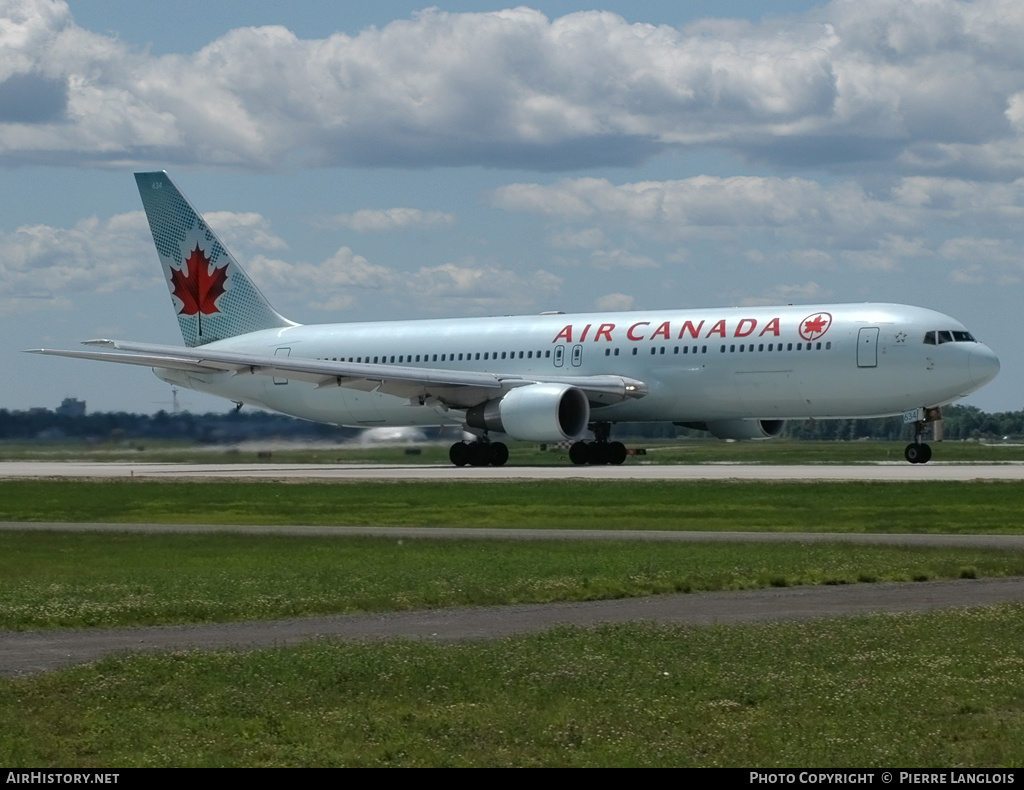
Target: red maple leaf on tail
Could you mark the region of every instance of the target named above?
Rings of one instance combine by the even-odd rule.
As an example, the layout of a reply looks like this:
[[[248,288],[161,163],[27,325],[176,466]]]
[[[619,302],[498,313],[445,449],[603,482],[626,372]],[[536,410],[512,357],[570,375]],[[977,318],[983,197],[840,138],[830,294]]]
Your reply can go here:
[[[227,277],[227,265],[210,271],[210,259],[197,245],[185,262],[185,268],[181,270],[173,269],[171,273],[172,294],[181,300],[183,305],[178,313],[183,315],[210,314],[220,312],[216,305],[216,300],[225,293],[225,285]]]

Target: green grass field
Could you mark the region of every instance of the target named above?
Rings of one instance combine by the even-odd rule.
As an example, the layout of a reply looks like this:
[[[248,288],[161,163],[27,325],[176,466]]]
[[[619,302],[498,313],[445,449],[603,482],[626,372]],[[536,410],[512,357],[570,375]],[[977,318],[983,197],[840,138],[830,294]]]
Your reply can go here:
[[[603,599],[683,591],[1024,574],[1023,552],[814,544],[683,544],[421,540],[211,534],[51,533],[0,531],[0,628],[23,629],[205,622],[504,603]],[[1020,534],[1024,487],[1009,483],[795,483],[559,481],[555,482],[348,483],[0,481],[0,521],[29,521],[45,519],[90,522],[538,527],[684,530]]]
[[[203,534],[199,535],[0,532],[0,630],[123,626],[249,620],[355,612],[392,611],[491,604],[592,600],[682,592],[865,582],[1013,576],[1024,575],[1024,553],[974,549],[911,548],[816,544],[668,544],[623,542],[399,540],[380,538],[333,538]]]
[[[998,606],[946,612],[744,626],[666,627],[639,624],[592,629],[560,629],[534,636],[465,644],[324,642],[277,650],[168,653],[110,658],[94,665],[0,682],[0,765],[33,767],[112,767],[142,765],[475,765],[841,767],[1021,766],[1024,757],[1024,606]],[[818,544],[643,544],[623,542],[502,542],[202,534],[75,533],[0,531],[0,628],[7,630],[235,620],[354,611],[379,611],[485,603],[594,599],[673,591],[1024,574],[1024,553],[958,549],[917,549]],[[0,481],[0,520],[114,522],[431,525],[878,532],[1021,533],[1022,486],[996,483],[509,483],[349,483],[343,484]]]
[[[483,642],[439,645],[417,642],[374,644],[314,643],[299,647],[249,652],[191,652],[109,658],[91,666],[0,684],[0,765],[41,767],[190,766],[731,766],[765,768],[1021,766],[1024,761],[1024,606],[1006,606],[916,615],[891,615],[795,623],[701,627],[663,627],[640,624],[588,629],[557,629],[540,635]]]
[[[1024,487],[1012,482],[921,482],[901,484],[878,482],[798,482],[752,483],[712,481],[598,481],[576,480],[516,482],[350,482],[346,483],[110,481],[28,481],[0,481],[0,521],[51,521],[147,523],[286,524],[361,526],[428,526],[845,532],[878,532],[1018,534],[1024,529]]]

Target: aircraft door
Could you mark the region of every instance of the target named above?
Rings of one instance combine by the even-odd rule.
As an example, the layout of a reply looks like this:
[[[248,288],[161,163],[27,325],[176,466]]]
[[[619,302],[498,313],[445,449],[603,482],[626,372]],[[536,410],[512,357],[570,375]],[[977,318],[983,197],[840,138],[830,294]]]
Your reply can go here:
[[[275,357],[286,357],[290,356],[290,347],[280,347],[275,350]],[[275,376],[272,381],[276,385],[288,385],[288,378],[280,378]]]
[[[562,367],[564,360],[564,346],[558,345],[554,348],[553,363],[555,367]]]
[[[583,346],[578,344],[573,346],[571,360],[572,366],[578,367],[581,365],[582,361]]]
[[[859,368],[872,368],[877,367],[877,347],[879,332],[879,327],[864,327],[859,330],[857,356],[857,364]]]

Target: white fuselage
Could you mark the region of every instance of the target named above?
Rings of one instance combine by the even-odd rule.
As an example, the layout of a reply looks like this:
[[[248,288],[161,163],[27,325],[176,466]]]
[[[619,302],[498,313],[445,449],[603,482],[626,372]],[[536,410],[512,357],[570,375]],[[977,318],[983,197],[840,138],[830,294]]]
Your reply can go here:
[[[995,376],[1000,364],[992,351],[969,336],[960,322],[932,310],[897,304],[847,304],[547,315],[293,326],[254,332],[209,344],[211,350],[460,371],[481,371],[528,376],[624,376],[646,383],[648,395],[591,409],[591,419],[605,422],[640,421],[704,422],[712,420],[876,417],[949,403],[977,389]],[[302,381],[227,373],[195,373],[156,368],[157,376],[175,384],[312,420],[352,426],[462,424],[464,413],[429,400],[422,405],[410,399],[343,387],[319,387]]]

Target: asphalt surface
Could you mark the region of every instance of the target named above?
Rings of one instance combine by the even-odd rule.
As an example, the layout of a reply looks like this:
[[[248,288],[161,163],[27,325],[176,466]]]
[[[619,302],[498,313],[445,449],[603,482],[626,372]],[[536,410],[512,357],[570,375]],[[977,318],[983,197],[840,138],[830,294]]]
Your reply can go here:
[[[677,594],[647,598],[589,602],[483,607],[369,615],[354,615],[211,625],[3,633],[0,637],[0,676],[23,676],[88,663],[108,655],[160,650],[269,648],[324,638],[364,641],[400,638],[442,641],[485,639],[537,632],[559,625],[590,627],[602,624],[641,621],[698,625],[806,619],[885,612],[917,612],[954,607],[978,606],[1010,602],[1024,603],[1024,579],[1006,579],[805,587],[722,593]]]
[[[385,537],[399,539],[504,540],[561,541],[628,541],[696,543],[703,542],[786,543],[845,543],[900,546],[966,547],[1017,550],[1024,549],[1024,535],[917,534],[903,533],[837,533],[637,530],[419,527],[374,527],[356,526],[155,524],[43,522],[0,522],[0,531],[125,532],[179,534],[222,532],[248,534],[336,537]]]
[[[986,464],[946,464],[935,462],[923,465],[913,465],[901,461],[884,464],[858,465],[779,465],[723,464],[677,465],[627,464],[620,466],[546,466],[456,467],[449,465],[289,464],[177,464],[143,463],[29,462],[0,462],[0,478],[115,478],[210,479],[427,480],[542,480],[550,479],[637,480],[858,480],[903,482],[926,480],[966,481],[975,480],[1024,480],[1024,463]]]

